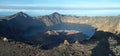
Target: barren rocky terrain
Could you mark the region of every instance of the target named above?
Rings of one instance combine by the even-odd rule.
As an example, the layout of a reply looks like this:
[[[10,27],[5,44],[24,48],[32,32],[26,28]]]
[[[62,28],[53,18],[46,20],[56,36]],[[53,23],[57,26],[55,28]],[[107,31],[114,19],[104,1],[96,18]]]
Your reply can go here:
[[[32,45],[30,44],[17,41],[7,41],[9,42],[3,41],[1,38],[0,43],[0,56],[52,56],[50,55],[55,56],[111,56],[109,55],[115,56],[119,56],[120,54],[120,37],[117,35],[110,33],[101,31],[97,31],[99,32],[96,32],[94,36],[90,40],[86,41],[79,42],[69,43],[69,40],[68,43],[70,44],[65,44],[64,41],[57,46],[51,49],[44,49],[46,48],[40,45]]]
[[[33,17],[30,16],[22,12],[19,12],[19,13],[9,16],[5,17],[0,20],[0,56],[120,56],[120,21],[119,16],[114,16],[98,17],[100,16],[93,17],[81,16],[79,17],[62,15],[56,12],[52,14],[43,16]],[[68,23],[71,25],[66,25],[62,23]],[[87,25],[87,27],[83,27],[82,25]],[[79,24],[79,26],[78,26],[74,24]],[[86,39],[89,38],[91,39]],[[61,25],[62,24],[64,25]]]

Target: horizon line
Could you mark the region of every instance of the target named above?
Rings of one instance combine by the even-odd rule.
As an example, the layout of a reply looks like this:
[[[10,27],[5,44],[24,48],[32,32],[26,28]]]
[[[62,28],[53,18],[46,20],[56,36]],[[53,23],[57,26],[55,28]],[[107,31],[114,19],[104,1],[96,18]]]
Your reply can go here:
[[[37,15],[40,16],[44,16],[52,14],[57,13],[61,15],[69,16],[73,16],[82,17],[79,15],[80,16],[76,15],[66,14],[62,14],[58,12],[54,12],[49,14],[43,15]],[[18,13],[22,13],[21,12],[26,14],[32,16],[26,12],[20,11],[18,12],[14,12],[16,13],[10,14],[13,15]],[[91,17],[100,17],[98,16],[92,16],[84,15],[83,18],[84,16]],[[120,14],[120,13],[117,15],[111,15],[114,16],[119,16]],[[11,16],[9,15],[5,15],[7,16],[0,16],[1,17]],[[106,16],[99,16],[102,17],[108,17]],[[38,16],[33,16],[31,17],[36,17]]]

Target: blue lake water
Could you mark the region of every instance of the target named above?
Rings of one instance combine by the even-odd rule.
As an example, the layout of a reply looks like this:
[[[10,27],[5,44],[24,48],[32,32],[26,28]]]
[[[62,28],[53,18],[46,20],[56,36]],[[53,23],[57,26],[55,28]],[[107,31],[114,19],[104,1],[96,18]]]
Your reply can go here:
[[[90,37],[92,37],[96,30],[95,29],[95,28],[89,25],[85,24],[81,24],[67,23],[62,23],[64,24],[60,24],[52,26],[49,27],[50,30],[72,30],[79,31],[79,32],[84,34],[88,37],[85,39],[90,39]]]
[[[40,28],[42,27],[34,27],[29,29],[24,32],[24,35],[27,36],[31,36],[40,32],[46,31],[49,30],[71,30],[80,31],[78,32],[82,33],[87,36],[86,39],[90,39],[92,37],[96,30],[94,30],[96,29],[91,26],[86,24],[81,24],[67,23],[61,23],[63,24],[59,24],[47,27],[43,29]]]

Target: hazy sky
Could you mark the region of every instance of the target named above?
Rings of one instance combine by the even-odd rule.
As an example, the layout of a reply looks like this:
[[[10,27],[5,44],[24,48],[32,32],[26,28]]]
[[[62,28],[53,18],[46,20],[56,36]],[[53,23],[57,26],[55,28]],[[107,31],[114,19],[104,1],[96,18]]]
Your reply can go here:
[[[96,15],[94,16],[99,15],[115,15],[120,14],[120,0],[0,0],[0,13],[9,12],[14,12],[23,11],[29,13],[31,12],[31,14],[37,14],[35,15],[40,14],[40,15],[44,14],[47,14],[55,12],[58,12],[63,14],[78,15],[86,15],[90,16],[94,15],[92,16]]]

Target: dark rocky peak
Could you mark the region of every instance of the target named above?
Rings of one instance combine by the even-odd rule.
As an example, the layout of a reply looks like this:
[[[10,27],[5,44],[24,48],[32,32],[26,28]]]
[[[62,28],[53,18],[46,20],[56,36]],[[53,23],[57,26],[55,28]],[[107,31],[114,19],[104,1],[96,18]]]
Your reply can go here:
[[[53,24],[57,24],[61,23],[61,21],[62,15],[57,12],[55,12],[53,13],[49,15],[48,14],[48,18]]]
[[[57,12],[52,13],[55,15],[61,15]]]
[[[24,23],[32,22],[33,20],[34,19],[25,13],[23,12],[19,12],[9,17],[11,19],[8,21],[14,22],[21,23],[25,22]]]
[[[19,12],[14,15],[16,16],[27,17],[28,17],[30,16],[23,12]]]
[[[52,16],[60,16],[62,15],[57,12],[55,12],[50,15]]]
[[[27,18],[31,17],[27,14],[23,12],[19,12],[13,15],[9,16],[10,20],[12,18]]]

